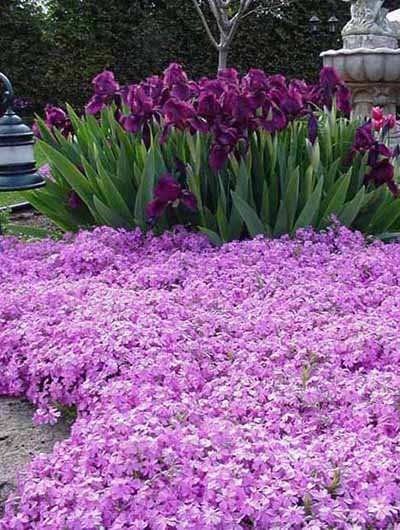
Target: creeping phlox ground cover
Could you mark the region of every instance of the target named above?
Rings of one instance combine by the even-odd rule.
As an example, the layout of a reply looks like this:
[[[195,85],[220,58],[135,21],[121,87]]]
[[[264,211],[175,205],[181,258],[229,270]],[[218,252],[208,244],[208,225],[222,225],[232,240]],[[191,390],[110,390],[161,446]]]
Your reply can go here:
[[[36,456],[16,494],[8,501],[0,530],[54,530],[297,529],[395,529],[400,527],[400,334],[400,245],[367,244],[361,235],[336,226],[322,234],[302,230],[295,239],[238,241],[216,249],[203,236],[180,231],[157,238],[103,227],[57,243],[48,241],[26,245],[11,239],[4,240],[0,261],[0,393],[27,397],[38,406],[35,422],[57,421],[59,406],[77,406],[78,416],[69,439],[57,445],[51,455]]]

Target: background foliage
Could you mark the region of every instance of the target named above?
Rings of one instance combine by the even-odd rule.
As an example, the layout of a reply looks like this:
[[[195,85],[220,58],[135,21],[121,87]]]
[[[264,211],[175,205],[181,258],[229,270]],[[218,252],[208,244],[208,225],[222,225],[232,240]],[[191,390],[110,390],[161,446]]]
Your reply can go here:
[[[161,72],[171,61],[181,62],[192,77],[215,74],[217,62],[216,52],[211,47],[190,0],[42,0],[0,0],[0,70],[11,78],[19,96],[32,98],[35,112],[48,101],[59,104],[69,101],[78,109],[87,101],[90,90],[90,81],[95,74],[107,68],[114,70],[121,82],[141,80],[148,75]],[[293,0],[278,13],[259,13],[244,20],[234,42],[230,61],[241,73],[252,67],[258,67],[270,72],[313,80],[320,68],[319,52],[340,45],[340,33],[331,37],[326,31],[317,37],[310,34],[308,18],[315,12],[325,23],[332,14],[336,14],[342,26],[348,18],[349,5],[341,0]],[[396,9],[395,0],[385,2],[389,9]]]
[[[37,0],[0,0],[0,69],[12,79],[18,95],[33,98],[36,108],[48,101],[59,104],[69,101],[76,107],[81,107],[88,99],[90,81],[95,74],[106,68],[113,69],[121,82],[139,80],[150,74],[159,73],[172,61],[181,62],[192,76],[209,75],[215,72],[217,61],[216,53],[211,47],[190,0],[47,0],[45,10]],[[325,22],[334,12],[344,23],[348,15],[348,5],[340,0],[321,2],[314,0],[293,0],[289,6],[274,14],[266,12],[248,17],[243,23],[233,44],[231,64],[243,72],[252,67],[260,67],[271,73],[279,72],[291,76],[304,77],[309,80],[315,77],[320,67],[318,56],[321,51],[339,44],[339,34],[333,37],[326,34],[317,38],[310,34],[308,21],[312,13],[317,13]]]

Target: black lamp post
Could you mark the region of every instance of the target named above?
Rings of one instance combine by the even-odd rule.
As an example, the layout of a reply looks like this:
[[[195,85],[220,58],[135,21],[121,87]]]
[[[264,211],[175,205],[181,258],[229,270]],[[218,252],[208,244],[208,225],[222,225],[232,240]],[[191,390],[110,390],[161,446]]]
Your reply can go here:
[[[12,85],[6,76],[0,73],[0,81],[2,82],[4,89],[3,95],[0,99],[0,192],[4,192],[28,190],[34,189],[43,186],[45,182],[41,175],[37,172],[34,154],[34,136],[32,131],[28,126],[24,124],[21,118],[14,113],[13,108],[13,103],[14,95]]]
[[[327,32],[333,35],[337,33],[339,21],[335,15],[331,16],[327,22],[323,24],[321,20],[317,15],[313,15],[309,21],[311,32],[314,35],[322,33],[322,27],[325,26],[327,30]]]

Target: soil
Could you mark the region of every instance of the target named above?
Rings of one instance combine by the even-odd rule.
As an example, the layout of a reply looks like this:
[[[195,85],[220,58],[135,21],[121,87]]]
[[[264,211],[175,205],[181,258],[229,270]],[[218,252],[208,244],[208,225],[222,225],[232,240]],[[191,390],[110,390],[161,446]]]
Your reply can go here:
[[[27,226],[35,228],[39,228],[48,230],[50,232],[60,232],[60,230],[50,219],[36,211],[36,210],[31,209],[14,212],[10,216],[10,222],[15,225]]]
[[[61,420],[54,426],[47,426],[35,427],[32,422],[34,408],[28,401],[17,399],[0,397],[0,517],[1,517],[7,497],[16,489],[18,476],[23,477],[25,467],[38,453],[50,453],[55,443],[68,437],[70,433],[70,422]]]

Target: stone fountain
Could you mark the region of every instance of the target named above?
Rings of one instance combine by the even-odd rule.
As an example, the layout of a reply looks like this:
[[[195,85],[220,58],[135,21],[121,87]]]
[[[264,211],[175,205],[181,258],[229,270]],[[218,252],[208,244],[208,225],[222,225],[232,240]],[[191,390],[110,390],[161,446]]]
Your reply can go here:
[[[370,117],[373,106],[381,106],[386,114],[390,113],[396,115],[396,108],[400,103],[400,50],[398,44],[400,33],[400,22],[396,12],[389,13],[383,6],[385,0],[343,0],[351,3],[351,19],[342,31],[343,41],[343,48],[339,50],[332,50],[321,53],[324,66],[331,66],[337,69],[352,91],[353,101],[353,116],[359,118]]]

